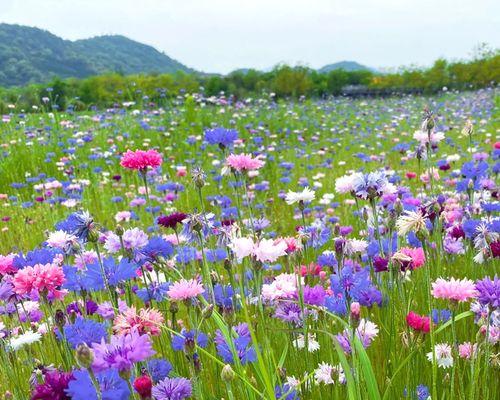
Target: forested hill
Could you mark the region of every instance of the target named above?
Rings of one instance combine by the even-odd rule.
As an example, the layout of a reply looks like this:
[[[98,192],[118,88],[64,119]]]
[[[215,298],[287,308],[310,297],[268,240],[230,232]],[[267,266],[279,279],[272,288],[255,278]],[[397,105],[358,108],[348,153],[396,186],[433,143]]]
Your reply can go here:
[[[172,73],[177,71],[194,72],[189,68],[152,47],[132,40],[123,36],[109,35],[74,41],[65,40],[44,30],[25,26],[6,24],[0,24],[0,86],[15,86],[49,81],[54,77],[67,78],[72,77],[81,78],[111,72],[117,72],[125,74],[148,73]]]

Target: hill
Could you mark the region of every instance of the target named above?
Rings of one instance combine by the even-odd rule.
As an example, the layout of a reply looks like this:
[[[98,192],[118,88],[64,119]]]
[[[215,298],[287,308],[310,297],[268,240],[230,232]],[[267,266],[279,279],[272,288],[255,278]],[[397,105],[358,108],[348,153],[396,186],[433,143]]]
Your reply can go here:
[[[318,70],[321,73],[327,73],[333,70],[340,69],[342,69],[346,71],[357,71],[364,70],[373,71],[373,69],[353,61],[342,61],[337,63],[329,64],[324,66]]]
[[[114,35],[100,36],[88,39],[73,41],[65,40],[44,30],[25,26],[6,24],[0,24],[0,86],[15,86],[49,81],[54,77],[67,78],[71,77],[82,78],[108,72],[119,72],[124,74],[147,73],[170,73],[178,71],[194,72],[189,68],[152,47],[132,40],[122,36]]]

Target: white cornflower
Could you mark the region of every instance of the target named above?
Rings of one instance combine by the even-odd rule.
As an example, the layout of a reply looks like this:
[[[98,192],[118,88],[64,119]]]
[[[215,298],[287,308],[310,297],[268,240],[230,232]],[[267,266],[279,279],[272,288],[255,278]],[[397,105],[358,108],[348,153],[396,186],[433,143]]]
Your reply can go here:
[[[76,242],[77,238],[73,235],[66,232],[62,230],[58,230],[49,234],[47,241],[48,246],[53,248],[64,249],[70,244]]]
[[[302,192],[297,192],[289,191],[287,194],[285,198],[286,203],[290,205],[294,204],[299,202],[306,203],[313,201],[315,198],[315,192],[310,189],[307,187],[305,187]]]
[[[451,367],[453,364],[452,350],[450,345],[446,343],[442,343],[440,344],[436,344],[434,348],[435,352],[436,361],[438,366],[444,369]],[[429,361],[433,362],[433,355],[432,351],[426,354]]]
[[[314,372],[314,376],[315,380],[318,385],[322,383],[326,385],[330,384],[334,384],[334,381],[332,377],[332,372],[334,371],[334,367],[331,365],[327,363],[320,363],[317,368]]]
[[[414,211],[407,211],[406,214],[400,216],[396,222],[396,226],[399,235],[403,236],[412,231],[416,233],[421,232],[426,233],[427,229],[426,224],[427,220],[420,210],[416,212]]]
[[[357,253],[365,253],[366,250],[368,246],[368,242],[364,240],[358,239],[350,239],[346,241],[346,243],[345,250],[348,255],[351,255]]]
[[[11,349],[15,351],[26,345],[29,345],[37,342],[41,339],[42,335],[40,333],[31,331],[28,331],[16,337],[10,339],[8,342],[7,346],[11,348]]]
[[[335,184],[335,189],[337,193],[342,194],[349,193],[353,191],[354,189],[354,182],[363,174],[359,173],[353,173],[349,175],[345,175],[336,179]]]
[[[320,349],[320,347],[319,343],[316,339],[316,335],[314,334],[308,334],[308,351],[312,353]],[[305,348],[306,343],[305,338],[305,336],[301,334],[298,337],[294,342],[294,344],[298,349],[302,349]]]

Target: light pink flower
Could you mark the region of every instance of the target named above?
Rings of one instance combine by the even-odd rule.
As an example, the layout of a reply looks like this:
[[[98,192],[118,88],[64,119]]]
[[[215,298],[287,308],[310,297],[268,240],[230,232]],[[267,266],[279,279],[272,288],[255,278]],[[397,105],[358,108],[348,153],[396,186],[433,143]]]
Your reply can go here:
[[[181,280],[171,285],[167,293],[167,294],[171,300],[187,300],[195,297],[205,292],[203,285],[194,279],[189,280],[181,279]]]
[[[114,320],[113,331],[117,334],[121,335],[131,333],[135,328],[139,334],[149,334],[156,336],[160,334],[161,330],[160,328],[164,321],[164,319],[160,312],[154,309],[140,309],[138,314],[134,306],[129,308],[122,314],[117,315]]]
[[[232,241],[227,245],[235,254],[237,259],[241,262],[242,259],[253,254],[254,246],[255,246],[252,238],[242,237],[236,237],[230,240]]]
[[[446,299],[458,302],[463,302],[476,297],[478,293],[475,287],[474,281],[466,279],[461,280],[453,278],[446,280],[442,278],[438,278],[432,285],[432,294],[435,298],[439,298]]]
[[[138,150],[134,151],[128,150],[122,157],[120,164],[124,168],[136,170],[145,171],[148,167],[155,168],[159,167],[162,163],[162,156],[155,150],[146,150],[148,151]]]
[[[274,262],[281,256],[286,255],[286,251],[288,247],[284,241],[275,241],[271,239],[262,239],[257,245],[256,243],[253,253],[256,259],[261,262]]]
[[[262,287],[262,294],[263,298],[270,301],[278,299],[288,299],[295,298],[297,293],[298,279],[303,279],[296,274],[288,274],[284,273],[277,276],[273,282],[269,284],[264,284]]]
[[[459,356],[462,358],[467,359],[471,359],[475,357],[476,352],[477,348],[477,344],[473,344],[469,342],[465,342],[465,343],[459,345],[458,348]]]
[[[263,161],[257,158],[253,158],[250,154],[230,154],[226,159],[226,165],[232,169],[239,172],[244,171],[248,171],[260,169],[264,165]]]

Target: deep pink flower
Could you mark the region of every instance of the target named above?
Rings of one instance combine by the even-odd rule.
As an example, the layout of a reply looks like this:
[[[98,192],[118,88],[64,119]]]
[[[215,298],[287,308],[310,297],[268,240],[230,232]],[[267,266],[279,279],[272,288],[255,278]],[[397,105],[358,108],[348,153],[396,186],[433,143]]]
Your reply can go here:
[[[10,254],[6,256],[0,255],[0,275],[3,275],[10,274],[17,271],[17,269],[13,266],[14,254]]]
[[[29,266],[20,270],[15,274],[12,282],[14,286],[14,292],[19,295],[29,294],[33,292],[50,295],[52,297],[58,299],[62,298],[66,292],[59,289],[65,280],[65,278],[62,267],[54,264],[36,264],[34,267]]]
[[[430,331],[430,317],[425,316],[421,316],[417,314],[412,311],[410,311],[407,316],[406,319],[408,325],[413,329],[417,331],[421,331],[427,333]]]
[[[442,278],[438,278],[432,285],[432,294],[435,298],[439,298],[446,299],[458,302],[462,302],[477,297],[478,293],[476,289],[475,284],[472,280],[465,279],[461,280],[453,278],[446,280]]]
[[[411,269],[415,269],[421,267],[425,262],[425,254],[422,248],[418,247],[420,248],[402,248],[401,247],[400,252],[406,255],[411,258]]]
[[[162,163],[162,156],[155,150],[146,150],[148,151],[138,150],[134,151],[128,150],[122,157],[120,164],[123,167],[130,169],[136,170],[145,171],[148,167],[155,168],[159,167]]]

